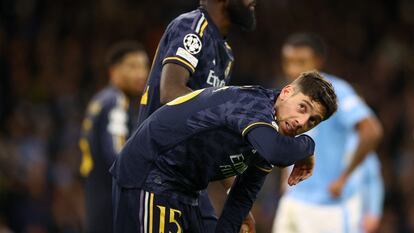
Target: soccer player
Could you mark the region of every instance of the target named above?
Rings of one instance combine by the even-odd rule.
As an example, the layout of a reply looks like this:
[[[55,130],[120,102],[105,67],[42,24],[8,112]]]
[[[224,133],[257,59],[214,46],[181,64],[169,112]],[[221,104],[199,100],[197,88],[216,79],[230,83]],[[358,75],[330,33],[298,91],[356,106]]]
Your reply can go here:
[[[232,51],[225,38],[232,24],[237,24],[248,30],[253,30],[255,26],[255,18],[254,14],[255,0],[201,0],[199,9],[181,15],[172,21],[168,26],[159,44],[151,69],[145,92],[141,100],[141,104],[139,118],[140,123],[162,105],[174,99],[179,96],[189,93],[193,90],[208,87],[221,87],[227,84],[230,78],[233,61],[233,56]]]
[[[161,106],[177,97],[198,89],[209,87],[221,87],[229,84],[234,59],[232,51],[225,39],[231,26],[235,24],[248,31],[254,30],[256,24],[255,17],[255,0],[201,0],[199,9],[180,15],[169,24],[159,43],[146,86],[141,102],[138,125],[142,123],[152,113]],[[214,230],[217,218],[205,190],[201,198],[202,213],[205,227]],[[254,233],[254,221],[251,214],[246,220],[250,232]],[[226,191],[231,185],[232,179],[221,181]]]
[[[143,122],[127,142],[111,169],[114,178],[113,185],[114,220],[115,232],[178,232],[207,233],[214,232],[204,228],[198,205],[198,191],[205,189],[210,181],[218,180],[237,175],[217,224],[215,232],[238,233],[243,220],[247,215],[266,176],[272,169],[273,165],[280,166],[295,165],[288,182],[292,186],[312,174],[314,144],[311,138],[305,135],[294,137],[314,127],[331,116],[336,109],[336,96],[332,86],[316,72],[309,72],[301,75],[296,81],[286,86],[278,93],[258,87],[229,87],[201,89],[175,99],[159,109]]]
[[[370,167],[377,170],[375,180],[369,184],[363,182],[360,175],[365,172],[365,166],[359,167],[355,173],[356,168],[363,162],[367,155],[375,149],[382,136],[382,127],[375,115],[347,82],[332,75],[322,73],[333,85],[338,96],[338,110],[332,117],[319,127],[309,132],[318,146],[315,153],[318,159],[318,163],[311,178],[292,189],[287,190],[280,201],[273,228],[273,233],[333,232],[337,233],[346,232],[361,232],[362,204],[361,190],[368,185],[375,185],[381,182],[379,166]],[[324,44],[318,36],[311,34],[292,34],[286,41],[282,47],[282,68],[289,81],[293,81],[298,73],[308,70],[322,68],[325,60],[325,49]],[[370,193],[372,199],[381,200],[381,192],[379,193]],[[378,158],[374,155],[365,163],[378,163]],[[376,203],[375,205],[382,205],[381,201]]]
[[[139,97],[143,91],[149,68],[149,61],[146,53],[141,45],[132,41],[126,41],[115,44],[109,51],[107,57],[107,62],[110,84],[94,96],[90,102],[83,122],[80,146],[83,156],[80,171],[82,176],[86,177],[85,184],[86,212],[86,232],[107,233],[113,232],[113,218],[111,192],[112,194],[112,180],[109,169],[133,128],[131,110],[133,103],[129,104],[129,99]]]

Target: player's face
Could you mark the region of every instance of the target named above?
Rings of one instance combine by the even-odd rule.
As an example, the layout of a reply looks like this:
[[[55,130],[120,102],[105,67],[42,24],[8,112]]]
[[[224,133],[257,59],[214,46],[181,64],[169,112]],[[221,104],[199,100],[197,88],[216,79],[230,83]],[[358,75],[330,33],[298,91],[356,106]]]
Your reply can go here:
[[[278,98],[280,100],[278,105],[276,105],[276,113],[277,121],[279,128],[279,132],[284,135],[291,136],[295,136],[305,132],[311,129],[320,123],[323,118],[324,109],[321,104],[312,100],[307,96],[302,93],[297,91],[295,86],[289,85],[282,89],[281,93]]]
[[[288,45],[282,48],[282,68],[284,73],[291,82],[298,77],[301,73],[307,71],[317,69],[317,70],[321,68],[322,62],[321,60],[310,47],[305,46],[301,46],[297,47]]]
[[[255,9],[256,4],[256,0],[228,0],[228,12],[232,23],[238,25],[244,30],[248,31],[252,31],[254,30],[256,26]]]
[[[140,95],[143,91],[148,74],[149,70],[149,65],[148,58],[146,54],[142,52],[134,52],[126,55],[122,62],[115,67],[115,71],[119,77],[122,84],[122,89],[130,95],[136,96]]]

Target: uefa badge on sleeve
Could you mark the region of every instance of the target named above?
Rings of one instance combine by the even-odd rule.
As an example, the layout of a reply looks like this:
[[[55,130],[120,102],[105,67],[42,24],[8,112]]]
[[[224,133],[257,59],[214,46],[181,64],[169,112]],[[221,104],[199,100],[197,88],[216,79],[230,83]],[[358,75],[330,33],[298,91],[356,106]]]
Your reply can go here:
[[[197,35],[193,34],[188,34],[184,37],[183,41],[184,47],[189,53],[193,54],[197,54],[201,51],[202,45],[201,41]]]

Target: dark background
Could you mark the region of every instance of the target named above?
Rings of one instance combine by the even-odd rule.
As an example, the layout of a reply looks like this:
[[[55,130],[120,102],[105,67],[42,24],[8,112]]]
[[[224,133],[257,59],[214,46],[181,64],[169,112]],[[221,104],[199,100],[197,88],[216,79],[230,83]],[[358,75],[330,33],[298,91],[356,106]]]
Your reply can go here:
[[[78,173],[80,154],[77,144],[80,126],[86,104],[90,97],[107,83],[104,61],[105,52],[110,44],[121,39],[135,39],[144,44],[152,59],[158,42],[168,22],[181,13],[194,9],[199,3],[195,0],[37,0],[0,0],[0,229],[10,229],[14,232],[82,232],[84,212],[82,183]],[[337,75],[351,82],[377,114],[385,127],[385,137],[378,150],[382,163],[386,189],[385,207],[380,232],[414,232],[414,145],[413,139],[414,107],[414,0],[258,0],[257,15],[259,28],[253,33],[245,33],[235,28],[229,34],[229,43],[233,48],[236,59],[233,76],[233,84],[260,84],[270,87],[281,81],[279,53],[281,44],[290,33],[300,31],[316,32],[324,37],[329,48],[326,71]],[[272,220],[277,202],[277,173],[270,177],[254,208],[256,216],[258,232],[270,232]]]

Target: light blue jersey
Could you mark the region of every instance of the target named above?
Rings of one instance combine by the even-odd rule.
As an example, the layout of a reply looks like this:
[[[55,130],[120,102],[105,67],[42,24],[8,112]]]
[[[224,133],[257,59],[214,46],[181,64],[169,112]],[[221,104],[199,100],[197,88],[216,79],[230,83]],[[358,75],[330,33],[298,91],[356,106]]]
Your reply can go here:
[[[373,114],[369,107],[365,103],[356,93],[352,87],[345,81],[331,75],[323,74],[324,77],[331,81],[336,92],[338,100],[338,110],[332,117],[307,133],[315,140],[316,146],[315,152],[316,158],[316,162],[314,171],[312,177],[288,190],[286,194],[290,197],[309,203],[318,204],[336,204],[356,194],[360,188],[361,181],[360,176],[351,176],[346,185],[340,199],[334,199],[329,192],[329,186],[334,180],[338,178],[351,161],[352,150],[349,147],[358,135],[355,129],[356,124],[363,119],[368,117]]]

